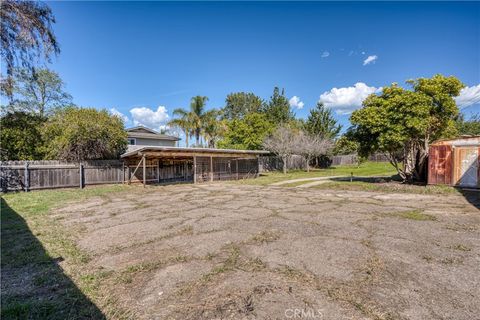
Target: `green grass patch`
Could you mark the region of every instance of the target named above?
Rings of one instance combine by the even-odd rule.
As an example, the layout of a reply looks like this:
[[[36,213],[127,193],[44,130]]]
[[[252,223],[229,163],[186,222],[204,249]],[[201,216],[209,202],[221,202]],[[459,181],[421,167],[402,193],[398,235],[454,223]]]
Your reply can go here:
[[[290,171],[286,174],[277,171],[273,172],[262,173],[261,176],[255,179],[246,179],[232,182],[237,183],[253,185],[268,185],[277,182],[295,179],[320,177],[337,176],[349,176],[353,173],[354,176],[391,176],[397,174],[397,172],[391,164],[387,162],[365,162],[358,166],[356,165],[351,165],[335,166],[324,169],[312,169],[308,172],[301,170],[294,170]]]
[[[117,318],[123,318],[124,312],[114,306],[111,299],[100,296],[99,289],[102,280],[108,278],[108,273],[91,273],[87,266],[91,256],[78,248],[74,240],[75,234],[60,223],[60,219],[54,218],[51,214],[53,210],[72,202],[85,200],[91,197],[104,197],[111,193],[131,190],[132,187],[117,185],[110,185],[76,189],[63,189],[1,194],[1,262],[2,272],[8,273],[9,280],[2,284],[1,301],[2,305],[1,319],[103,319],[110,314],[115,314]],[[21,292],[15,283],[21,283],[29,288],[27,293]],[[100,301],[106,301],[99,307]]]
[[[411,220],[422,221],[437,221],[436,217],[424,213],[420,210],[413,210],[409,211],[405,211],[396,213],[395,216]]]
[[[397,182],[387,182],[373,181],[369,182],[361,181],[329,181],[315,186],[312,188],[319,189],[344,190],[347,191],[363,191],[389,193],[404,193],[440,195],[460,194],[458,190],[450,186],[436,185],[414,185],[404,184]]]

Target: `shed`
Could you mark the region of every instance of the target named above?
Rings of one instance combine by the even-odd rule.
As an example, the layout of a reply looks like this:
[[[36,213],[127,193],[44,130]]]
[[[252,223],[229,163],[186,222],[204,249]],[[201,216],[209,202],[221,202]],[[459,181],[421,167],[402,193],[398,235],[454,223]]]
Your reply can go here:
[[[463,187],[480,188],[480,172],[479,168],[480,156],[480,136],[464,136],[454,139],[446,139],[437,141],[431,144],[429,149],[428,172],[428,184],[440,184]]]
[[[142,182],[144,185],[148,183],[182,182],[181,181],[197,183],[206,181],[225,180],[231,180],[257,177],[259,173],[259,156],[270,153],[268,151],[256,150],[241,150],[206,148],[164,147],[160,146],[142,146],[138,148],[127,152],[121,156],[124,162],[124,166],[126,182]]]

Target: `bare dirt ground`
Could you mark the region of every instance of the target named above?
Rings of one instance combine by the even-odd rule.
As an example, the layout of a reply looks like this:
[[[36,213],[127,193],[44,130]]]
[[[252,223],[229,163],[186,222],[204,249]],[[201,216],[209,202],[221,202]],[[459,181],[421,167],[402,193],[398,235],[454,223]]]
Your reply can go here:
[[[109,285],[112,294],[120,299],[122,305],[135,312],[135,317],[149,319],[408,319],[478,319],[480,312],[480,211],[459,195],[380,194],[371,192],[355,192],[273,187],[262,187],[217,183],[204,185],[181,185],[136,189],[132,192],[111,194],[68,206],[58,211],[55,216],[75,232],[79,246],[94,256],[89,266],[92,271],[112,272],[116,275]]]

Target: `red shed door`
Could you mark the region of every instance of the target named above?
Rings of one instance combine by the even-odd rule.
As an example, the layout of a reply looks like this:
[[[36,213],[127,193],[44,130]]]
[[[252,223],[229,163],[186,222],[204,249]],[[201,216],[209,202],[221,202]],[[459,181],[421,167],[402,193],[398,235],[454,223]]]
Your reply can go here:
[[[458,148],[458,161],[456,164],[459,175],[457,177],[459,178],[458,183],[459,186],[468,187],[477,187],[478,183],[479,155],[478,148]]]

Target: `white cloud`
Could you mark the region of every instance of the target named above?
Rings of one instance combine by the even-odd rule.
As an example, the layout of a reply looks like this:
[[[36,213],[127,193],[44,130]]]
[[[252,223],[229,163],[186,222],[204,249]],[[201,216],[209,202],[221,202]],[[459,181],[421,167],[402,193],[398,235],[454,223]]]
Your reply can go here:
[[[371,63],[375,63],[375,62],[378,58],[378,56],[376,55],[371,55],[373,56],[368,56],[363,62],[363,64],[364,66],[369,64]]]
[[[321,58],[325,58],[329,57],[330,53],[328,51],[324,51],[321,56]]]
[[[364,51],[362,51],[361,54],[364,55],[367,53]]]
[[[455,98],[457,104],[459,108],[463,108],[476,104],[480,103],[480,84],[478,84],[478,85],[470,87],[466,87],[462,89],[459,96]]]
[[[115,108],[111,108],[110,110],[109,108],[109,112],[113,115],[117,116],[123,120],[124,124],[128,124],[130,121],[130,119],[125,115],[119,111]]]
[[[160,131],[164,128],[169,117],[166,108],[163,106],[158,106],[157,110],[155,111],[149,108],[145,107],[136,107],[131,109],[130,112],[132,114],[133,122],[134,126],[142,125],[155,130]]]
[[[293,96],[289,101],[290,107],[298,109],[302,109],[304,107],[304,103],[302,102],[298,96]]]
[[[380,92],[383,88],[370,87],[364,83],[360,82],[351,87],[334,88],[329,91],[327,91],[320,95],[319,103],[320,101],[328,108],[334,109],[337,114],[350,114],[354,110],[361,107],[363,100],[371,94]]]

